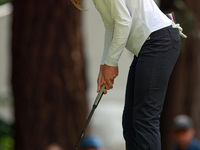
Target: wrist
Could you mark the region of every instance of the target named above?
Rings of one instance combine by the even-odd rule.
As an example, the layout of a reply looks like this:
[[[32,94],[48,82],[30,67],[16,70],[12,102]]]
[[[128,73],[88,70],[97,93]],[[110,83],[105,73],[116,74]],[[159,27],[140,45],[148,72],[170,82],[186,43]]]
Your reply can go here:
[[[118,68],[118,64],[117,66],[109,66],[111,65],[104,64],[104,69],[106,67],[107,68],[111,67],[114,68]]]
[[[102,72],[104,67],[104,65],[100,65],[100,72]]]

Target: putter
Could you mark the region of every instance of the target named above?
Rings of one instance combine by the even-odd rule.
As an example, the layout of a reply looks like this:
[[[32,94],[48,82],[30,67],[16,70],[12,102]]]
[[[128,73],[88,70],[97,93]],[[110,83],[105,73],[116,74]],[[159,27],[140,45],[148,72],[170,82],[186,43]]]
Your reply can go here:
[[[81,141],[84,136],[86,129],[91,119],[93,114],[99,103],[103,94],[103,90],[105,89],[105,85],[102,85],[102,86],[96,98],[91,111],[88,117],[83,129],[79,138],[75,146],[74,150],[77,150],[79,145]]]

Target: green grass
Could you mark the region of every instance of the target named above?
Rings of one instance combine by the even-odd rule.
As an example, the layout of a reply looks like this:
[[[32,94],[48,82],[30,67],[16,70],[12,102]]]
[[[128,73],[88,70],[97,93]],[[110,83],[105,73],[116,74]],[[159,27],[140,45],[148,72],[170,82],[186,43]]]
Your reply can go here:
[[[13,134],[14,130],[13,132],[13,126],[4,122],[5,121],[0,120],[0,150],[14,150],[14,141],[13,137],[14,133]]]
[[[0,5],[10,2],[12,1],[10,0],[0,0]]]

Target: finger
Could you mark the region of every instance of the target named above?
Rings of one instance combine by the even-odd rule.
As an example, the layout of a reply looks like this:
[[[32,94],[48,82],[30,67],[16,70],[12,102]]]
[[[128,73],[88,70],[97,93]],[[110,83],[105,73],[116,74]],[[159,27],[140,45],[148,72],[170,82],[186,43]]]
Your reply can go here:
[[[97,92],[99,92],[99,81],[97,79]]]
[[[113,88],[113,85],[112,80],[107,80],[106,83],[106,89],[108,90]]]
[[[99,92],[101,88],[101,74],[99,74],[97,81],[97,92]]]
[[[97,92],[99,92],[101,87],[101,85],[99,81],[97,84]]]
[[[113,80],[110,80],[113,86],[114,82],[114,78]]]
[[[105,89],[103,90],[104,94],[107,94],[107,90]]]

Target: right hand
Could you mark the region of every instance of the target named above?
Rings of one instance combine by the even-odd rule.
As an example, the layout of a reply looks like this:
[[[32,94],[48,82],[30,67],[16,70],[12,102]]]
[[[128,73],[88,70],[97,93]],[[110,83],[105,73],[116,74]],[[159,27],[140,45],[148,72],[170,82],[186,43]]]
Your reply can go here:
[[[98,86],[97,88],[97,92],[99,92],[102,85],[104,84],[106,87],[106,89],[104,89],[104,94],[105,94],[108,92],[106,91],[113,88],[114,80],[118,75],[118,66],[109,66],[105,64],[100,66],[100,70],[97,81]]]
[[[97,92],[99,92],[101,88],[102,85],[106,83],[103,83],[102,81],[102,77],[103,69],[104,65],[100,65],[100,69],[97,81]],[[107,90],[105,88],[104,90],[104,94],[107,94]]]

